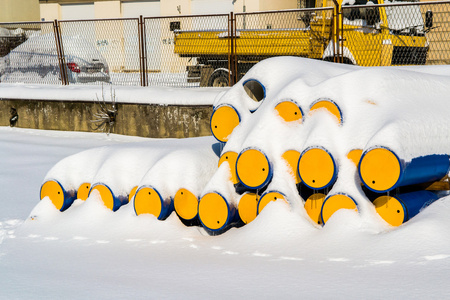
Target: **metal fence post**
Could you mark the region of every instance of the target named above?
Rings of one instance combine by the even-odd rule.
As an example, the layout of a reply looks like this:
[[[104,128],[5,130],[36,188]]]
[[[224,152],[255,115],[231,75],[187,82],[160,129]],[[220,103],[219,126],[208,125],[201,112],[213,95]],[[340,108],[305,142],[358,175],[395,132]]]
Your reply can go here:
[[[59,24],[57,20],[55,19],[53,23],[54,34],[55,38],[55,42],[60,70],[60,73],[62,85],[68,85],[69,83],[67,79],[67,75],[65,65],[65,60],[63,48],[63,45],[61,37]]]
[[[229,73],[229,86],[230,86],[234,85],[237,81],[237,61],[235,52],[236,40],[236,23],[235,25],[236,20],[234,15],[231,11],[229,15],[228,29],[229,45],[228,63]]]
[[[145,23],[142,15],[141,14],[138,23],[139,46],[140,64],[140,70],[141,86],[148,86],[148,82],[147,63],[146,46],[145,27]]]
[[[334,30],[332,30],[333,34],[334,50],[334,62],[340,63],[341,62],[340,57],[340,25],[340,14],[339,3],[335,0],[333,0],[334,6]]]
[[[233,17],[232,16],[233,12],[230,12],[229,16],[228,17],[228,71],[229,69],[228,78],[228,82],[229,86],[232,86],[231,82],[232,78],[232,58],[233,52],[232,39],[233,41],[232,34],[232,21],[231,21]]]

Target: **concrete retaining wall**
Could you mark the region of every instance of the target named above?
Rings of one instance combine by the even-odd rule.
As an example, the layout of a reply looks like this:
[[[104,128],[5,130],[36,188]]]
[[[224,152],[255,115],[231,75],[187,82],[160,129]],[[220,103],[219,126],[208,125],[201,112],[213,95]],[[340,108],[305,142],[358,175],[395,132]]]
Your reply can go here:
[[[210,118],[212,111],[212,106],[189,106],[146,104],[115,103],[116,112],[114,125],[109,129],[109,122],[105,122],[104,131],[106,132],[110,129],[111,133],[157,138],[181,138],[211,135],[210,128]],[[102,122],[91,122],[103,120],[97,115],[103,111],[100,104],[96,102],[66,101],[33,100],[13,99],[0,99],[0,126],[10,126],[11,108],[15,109],[18,115],[17,127],[50,130],[101,132],[102,128],[95,130],[96,125]],[[112,110],[112,103],[106,103],[106,108]]]

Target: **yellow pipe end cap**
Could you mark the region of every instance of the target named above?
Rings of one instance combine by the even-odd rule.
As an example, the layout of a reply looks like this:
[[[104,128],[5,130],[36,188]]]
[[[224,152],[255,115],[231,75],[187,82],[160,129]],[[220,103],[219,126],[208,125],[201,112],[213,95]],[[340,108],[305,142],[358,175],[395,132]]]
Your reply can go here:
[[[375,148],[365,153],[360,163],[359,171],[363,182],[371,189],[377,191],[386,191],[391,189],[397,182],[400,176],[401,170],[401,165],[396,155],[391,151],[385,148]]]
[[[323,203],[325,199],[326,195],[322,193],[318,193],[311,195],[305,202],[304,207],[308,215],[311,219],[311,220],[317,224],[322,224],[322,222],[320,216],[321,211]]]
[[[258,188],[262,187],[267,180],[270,174],[270,166],[269,162],[267,158],[261,151],[254,149],[247,149],[242,152],[238,158],[236,165],[236,170],[238,177],[243,184],[248,187],[253,188]]]
[[[289,170],[292,176],[294,176],[296,185],[297,184],[301,182],[301,181],[300,177],[298,173],[297,168],[300,156],[300,152],[295,150],[287,150],[287,151],[283,153],[282,157],[286,162],[288,164]]]
[[[399,226],[403,223],[405,215],[404,209],[401,203],[395,197],[389,196],[381,196],[375,199],[373,203],[377,212],[380,216],[382,218],[389,224],[393,226]]]
[[[330,100],[321,100],[316,102],[311,106],[309,114],[311,115],[320,109],[323,109],[327,111],[333,116],[335,117],[338,123],[338,124],[342,124],[342,117],[341,112],[337,104]]]
[[[258,214],[260,214],[263,209],[272,201],[274,201],[281,200],[286,202],[287,204],[287,201],[284,195],[280,193],[276,192],[269,192],[265,194],[261,198],[259,202],[258,209]]]
[[[213,113],[211,119],[211,130],[213,134],[216,139],[222,142],[228,142],[229,138],[235,127],[239,125],[240,121],[240,117],[236,110],[232,107],[228,105],[224,105],[218,107]]]
[[[102,184],[96,184],[91,190],[89,194],[90,194],[95,190],[99,192],[101,199],[104,204],[108,209],[113,210],[114,204],[114,198],[110,189],[106,186]]]
[[[320,148],[312,148],[305,151],[301,156],[299,160],[298,169],[301,180],[310,187],[318,189],[323,188],[330,184],[336,172],[335,167],[334,161],[330,154],[326,151]]]
[[[236,152],[232,151],[226,151],[220,158],[218,164],[219,168],[224,161],[228,162],[231,172],[231,176],[230,180],[231,180],[233,184],[237,184],[239,181],[236,172],[236,162],[238,155]]]
[[[282,119],[287,122],[296,122],[300,124],[301,124],[303,120],[303,115],[301,110],[298,105],[297,106],[294,102],[287,100],[279,103],[275,106],[275,110]]]
[[[348,196],[341,194],[338,194],[331,196],[324,201],[321,212],[322,219],[322,223],[325,224],[333,214],[337,211],[341,209],[348,209],[357,211],[357,207],[354,201]]]
[[[347,158],[354,163],[354,164],[357,168],[360,161],[363,151],[362,149],[356,149],[349,151],[349,153],[347,154]]]
[[[138,186],[134,186],[136,187],[133,187],[128,196],[128,202],[130,203],[135,195],[138,188]]]
[[[239,201],[238,208],[238,212],[241,219],[245,224],[247,224],[251,222],[256,218],[257,214],[257,206],[259,198],[259,196],[255,193],[249,192],[245,192],[241,197]]]
[[[152,188],[148,187],[141,187],[137,192],[135,196],[134,203],[134,208],[137,215],[145,214],[149,214],[153,215],[158,218],[160,216],[162,208],[162,200],[158,192]]]
[[[191,192],[185,188],[181,188],[176,192],[174,199],[174,208],[177,214],[182,218],[186,220],[192,220],[197,216],[198,212],[198,204],[199,202],[197,197]]]
[[[48,180],[50,181],[47,181],[41,186],[40,197],[41,200],[45,198],[45,197],[49,197],[49,198],[55,207],[59,210],[61,210],[64,204],[64,192],[62,187],[58,182],[53,180]]]
[[[199,207],[198,211],[201,222],[208,228],[212,230],[216,230],[222,228],[226,224],[228,217],[229,211],[228,206],[225,199],[220,195],[216,193],[212,192],[204,195],[201,199],[199,203]]]
[[[88,198],[90,189],[91,188],[91,184],[89,183],[82,183],[79,187],[77,191],[77,199],[83,200],[84,201]]]

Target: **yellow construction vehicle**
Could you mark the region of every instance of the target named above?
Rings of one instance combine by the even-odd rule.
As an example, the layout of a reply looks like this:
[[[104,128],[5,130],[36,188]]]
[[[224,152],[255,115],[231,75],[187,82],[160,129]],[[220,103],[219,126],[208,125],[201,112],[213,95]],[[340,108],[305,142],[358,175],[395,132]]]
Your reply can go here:
[[[391,2],[359,0],[339,0],[334,2],[334,9],[327,7],[327,0],[323,0],[322,7],[311,10],[299,11],[295,20],[284,28],[247,29],[239,28],[220,30],[174,30],[174,52],[181,57],[190,57],[195,64],[187,67],[188,81],[200,81],[200,86],[228,86],[234,70],[237,80],[256,63],[266,58],[276,56],[297,56],[330,61],[336,61],[363,66],[418,65],[425,65],[428,49],[426,34],[432,27],[432,11],[425,13],[425,23],[419,6],[413,3]]]

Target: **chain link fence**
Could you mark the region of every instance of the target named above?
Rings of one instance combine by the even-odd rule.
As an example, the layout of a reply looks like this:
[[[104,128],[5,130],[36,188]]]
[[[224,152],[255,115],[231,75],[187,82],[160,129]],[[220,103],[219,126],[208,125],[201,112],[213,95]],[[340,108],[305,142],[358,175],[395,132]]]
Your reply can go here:
[[[320,9],[306,9],[286,11],[257,13],[240,13],[235,15],[235,51],[238,79],[244,75],[254,64],[266,58],[276,56],[298,56],[316,59],[321,59],[327,46],[331,39],[333,19],[333,7]]]
[[[196,87],[208,85],[206,73],[210,73],[217,68],[228,68],[229,44],[229,15],[205,15],[201,16],[190,16],[145,18],[145,37],[147,56],[147,73],[148,85],[156,86]]]
[[[355,5],[342,7],[341,30],[342,41],[339,55],[344,63],[350,63],[365,66],[414,65],[445,64],[450,64],[450,14],[450,2],[434,2],[400,3],[396,2],[380,5]]]
[[[194,87],[231,85],[241,78],[252,66],[263,59],[274,56],[289,55],[370,66],[450,64],[450,1],[433,2],[401,2],[383,4],[343,5],[339,12],[335,7],[315,8],[265,12],[213,15],[115,19],[75,20],[47,22],[0,23],[0,81],[10,83],[18,82],[44,84],[103,84],[143,86]]]
[[[26,83],[49,84],[60,84],[61,74],[53,22],[28,22],[24,23],[0,23],[0,82],[11,83],[21,82]]]
[[[92,20],[60,21],[60,37],[62,44],[63,57],[65,61],[67,80],[70,84],[86,83],[95,84],[110,83],[118,85],[140,85],[140,71],[141,73],[140,56],[139,19],[135,18],[133,19],[114,19]]]

